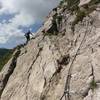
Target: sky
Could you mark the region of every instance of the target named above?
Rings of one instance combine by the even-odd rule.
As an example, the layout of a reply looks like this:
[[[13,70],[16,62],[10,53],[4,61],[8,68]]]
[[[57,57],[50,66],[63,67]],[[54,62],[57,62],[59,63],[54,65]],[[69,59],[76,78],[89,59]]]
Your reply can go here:
[[[0,48],[12,48],[21,43],[25,42],[25,38],[24,36],[25,32],[27,32],[30,28],[34,34],[38,29],[39,29],[43,22],[45,18],[52,9],[58,5],[60,0],[0,0]]]

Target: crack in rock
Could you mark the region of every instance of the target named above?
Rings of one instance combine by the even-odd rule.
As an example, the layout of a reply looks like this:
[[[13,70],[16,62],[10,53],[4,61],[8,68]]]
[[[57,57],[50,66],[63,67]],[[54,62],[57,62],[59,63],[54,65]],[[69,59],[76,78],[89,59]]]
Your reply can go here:
[[[40,100],[46,100],[46,97],[48,93],[50,90],[51,86],[56,85],[57,85],[60,79],[60,74],[63,67],[62,66],[62,65],[57,62],[58,66],[58,67],[55,72],[50,79],[48,84],[46,84],[46,85],[43,92],[41,93]]]
[[[30,74],[31,76],[32,67],[40,55],[41,52],[43,48],[39,48],[38,54],[36,56],[35,61],[34,59],[28,71],[29,75],[28,73],[27,79],[27,83],[25,91],[26,96],[26,100],[28,100],[28,96],[27,93],[28,95],[27,91],[29,82]]]

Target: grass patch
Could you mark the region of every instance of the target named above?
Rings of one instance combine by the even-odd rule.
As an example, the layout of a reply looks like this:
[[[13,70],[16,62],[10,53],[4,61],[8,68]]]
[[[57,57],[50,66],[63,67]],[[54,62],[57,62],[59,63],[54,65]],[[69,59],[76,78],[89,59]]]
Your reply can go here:
[[[62,20],[63,19],[61,15],[60,15],[56,17],[57,23],[60,24]]]
[[[64,4],[64,0],[60,1],[60,4],[58,5],[62,6]]]
[[[100,3],[100,0],[92,0],[87,4],[83,5],[83,7],[85,10],[86,11],[81,11],[79,7],[78,6],[80,2],[80,0],[62,0],[60,3],[60,5],[63,5],[66,1],[67,3],[67,4],[65,8],[69,10],[73,13],[74,11],[76,13],[76,17],[74,21],[72,23],[72,27],[71,28],[74,33],[75,27],[75,25],[79,23],[79,22],[83,20],[84,17],[87,17],[85,16],[91,13],[91,12],[95,10],[96,6],[96,4]]]
[[[100,3],[100,0],[93,0],[91,1],[87,4],[83,5],[84,10],[82,11],[83,10],[79,10],[81,9],[77,7],[77,6],[76,4],[76,8],[73,9],[74,12],[76,12],[76,17],[74,21],[72,23],[72,27],[71,28],[74,33],[75,29],[75,25],[79,23],[80,22],[82,22],[84,17],[85,17],[95,10],[96,6],[94,5]],[[77,2],[78,2],[78,1],[77,0]]]
[[[67,7],[67,8],[73,12],[74,11],[78,9],[79,7],[78,6],[80,2],[80,0],[67,0],[67,4],[68,2]]]
[[[67,3],[66,8],[69,10],[73,11],[77,9],[78,7],[79,2],[80,4],[80,0],[62,0],[60,3],[60,7],[64,6],[64,3]]]
[[[90,87],[93,91],[96,87],[97,89],[97,84],[94,79],[90,84]]]
[[[89,4],[90,5],[96,4],[100,3],[100,0],[91,0]]]

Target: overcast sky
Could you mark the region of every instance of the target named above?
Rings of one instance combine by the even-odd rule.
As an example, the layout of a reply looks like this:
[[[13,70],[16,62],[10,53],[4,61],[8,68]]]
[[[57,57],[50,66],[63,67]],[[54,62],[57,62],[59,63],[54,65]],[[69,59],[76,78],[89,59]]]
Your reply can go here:
[[[18,44],[23,42],[24,40],[25,42],[25,37],[24,39],[23,35],[26,30],[27,32],[30,27],[34,33],[39,27],[40,27],[42,22],[44,19],[48,14],[51,10],[53,8],[58,5],[58,4],[60,0],[0,0],[0,47],[4,47],[11,48]]]

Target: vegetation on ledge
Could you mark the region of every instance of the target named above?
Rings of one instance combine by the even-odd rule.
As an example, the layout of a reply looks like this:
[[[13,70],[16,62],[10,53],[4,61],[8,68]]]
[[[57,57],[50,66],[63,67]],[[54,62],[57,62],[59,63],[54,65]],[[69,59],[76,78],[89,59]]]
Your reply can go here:
[[[93,91],[96,87],[97,89],[97,84],[94,79],[90,84],[90,87]]]

